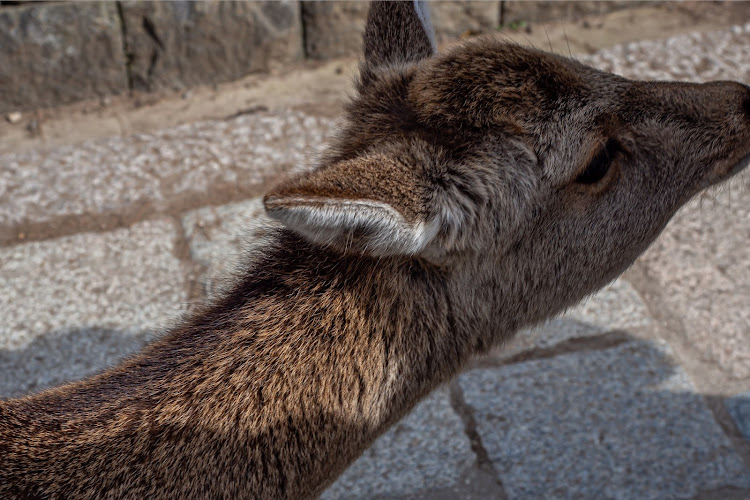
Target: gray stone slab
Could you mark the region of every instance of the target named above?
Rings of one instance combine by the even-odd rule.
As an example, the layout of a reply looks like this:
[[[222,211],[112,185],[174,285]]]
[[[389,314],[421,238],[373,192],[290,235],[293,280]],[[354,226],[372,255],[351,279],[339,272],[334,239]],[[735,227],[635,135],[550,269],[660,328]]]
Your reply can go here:
[[[300,60],[303,56],[302,32],[299,3],[295,1],[238,2],[232,1],[204,2],[157,2],[121,1],[130,75],[133,88],[149,90],[162,88],[175,89],[234,80],[253,72],[266,71],[272,66]]]
[[[601,50],[594,54],[576,56],[580,61],[606,71],[616,73],[629,78],[644,80],[683,80],[701,82],[716,80],[733,80],[750,82],[750,24],[729,29],[704,32],[695,32],[676,36],[663,40],[632,42]]]
[[[14,238],[21,227],[33,238],[33,231],[57,230],[67,225],[79,230],[82,225],[96,227],[99,221],[139,219],[145,213],[182,210],[261,194],[266,184],[283,173],[306,167],[333,129],[334,121],[294,111],[283,111],[278,113],[259,112],[226,120],[193,123],[152,133],[90,141],[80,145],[63,147],[50,151],[36,150],[18,154],[0,155],[0,241]]]
[[[661,292],[662,299],[671,310],[676,321],[681,322],[686,341],[704,361],[712,363],[729,375],[738,379],[750,377],[750,271],[750,175],[744,174],[731,184],[694,202],[677,214],[662,235],[640,259],[653,283]]]
[[[651,325],[653,321],[643,300],[638,293],[628,281],[622,278],[616,280],[596,293],[585,299],[577,306],[565,313],[560,317],[608,329],[631,329],[645,327]]]
[[[474,35],[482,33],[493,33],[500,25],[500,1],[490,0],[488,1],[454,1],[432,2],[430,6],[432,23],[435,29],[438,42],[450,40],[470,34]]]
[[[362,37],[368,6],[365,2],[349,1],[334,2],[324,1],[310,1],[301,3],[302,11],[302,17],[305,28],[305,48],[307,56],[316,59],[327,59],[345,56],[354,56],[360,54],[362,49]]]
[[[0,113],[22,110],[28,110],[120,93],[128,90],[128,84],[125,59],[122,49],[121,28],[115,2],[67,2],[26,5],[14,8],[3,8],[0,14]]]
[[[510,499],[574,498],[581,499],[650,499],[689,498],[704,490],[714,490],[724,486],[749,487],[750,473],[683,371],[675,365],[664,347],[657,343],[637,341],[606,350],[571,354],[492,369],[476,370],[462,375],[459,380],[467,404],[474,408],[478,432]]]
[[[533,1],[505,0],[503,4],[503,24],[510,27],[515,23],[542,23],[550,21],[567,20],[572,20],[587,16],[600,16],[618,10],[656,4],[665,2],[652,1],[614,0],[607,1],[585,0],[563,2],[559,1]]]
[[[746,439],[750,442],[750,392],[737,395],[727,399],[726,404],[729,412],[738,428]]]
[[[344,499],[367,499],[381,497],[406,497],[427,490],[456,487],[475,460],[468,438],[464,433],[463,423],[451,407],[447,388],[440,388],[421,403],[405,418],[377,440],[321,497],[325,500]]]
[[[174,254],[176,227],[170,219],[157,219],[108,233],[85,233],[58,239],[0,248],[0,396],[17,395],[84,376],[108,366],[139,347],[149,338],[180,316],[187,306],[186,280],[183,267]]]
[[[586,299],[578,305],[556,318],[551,319],[537,326],[521,331],[505,345],[494,348],[488,357],[498,360],[507,360],[525,352],[554,348],[567,342],[601,336],[613,332],[622,333],[636,331],[653,326],[654,322],[644,301],[630,283],[624,279],[620,278]]]
[[[200,279],[205,296],[212,297],[224,290],[232,283],[232,277],[241,273],[243,267],[252,257],[254,251],[262,249],[267,237],[274,228],[278,228],[279,224],[266,216],[261,197],[245,201],[216,207],[206,207],[186,213],[182,218],[182,223],[192,259],[204,267],[205,271]]]

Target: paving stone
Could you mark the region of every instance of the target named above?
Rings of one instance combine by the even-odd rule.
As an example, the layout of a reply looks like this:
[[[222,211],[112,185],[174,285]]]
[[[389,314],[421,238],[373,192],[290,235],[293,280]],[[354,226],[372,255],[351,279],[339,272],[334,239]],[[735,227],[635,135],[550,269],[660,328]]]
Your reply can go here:
[[[364,26],[369,4],[364,2],[350,1],[333,2],[325,1],[310,1],[301,3],[303,21],[305,28],[305,48],[307,56],[316,59],[327,59],[345,56],[353,56],[361,54]]]
[[[300,9],[297,1],[233,2],[157,2],[125,1],[121,3],[129,71],[133,88],[148,90],[161,88],[176,89],[202,84],[210,84],[237,79],[252,72],[268,70],[270,66],[298,61],[303,57]]]
[[[232,282],[231,278],[239,273],[246,262],[251,259],[254,250],[262,248],[268,234],[280,225],[265,215],[261,197],[246,201],[215,207],[206,207],[186,213],[182,218],[182,222],[192,258],[207,270],[200,279],[205,295],[211,298],[223,290]]]
[[[747,440],[750,441],[750,392],[734,396],[726,400],[726,405],[737,426]]]
[[[306,167],[334,128],[334,121],[293,111],[273,114],[262,112],[222,121],[198,122],[152,133],[90,141],[81,145],[67,146],[51,151],[36,150],[17,154],[0,155],[0,239],[14,237],[20,225],[57,226],[69,222],[77,228],[87,217],[93,219],[111,217],[126,219],[145,213],[191,208],[225,199],[235,199],[260,194],[266,184],[282,173]]]
[[[533,1],[505,0],[503,4],[503,24],[509,26],[514,23],[525,22],[529,23],[546,22],[556,20],[568,20],[577,19],[584,16],[603,15],[617,10],[640,7],[647,5],[662,3],[654,1],[613,0],[609,1]]]
[[[750,487],[750,474],[684,372],[674,364],[665,347],[652,342],[634,341],[606,350],[576,353],[492,369],[474,370],[458,378],[466,403],[474,409],[478,432],[510,499],[575,498],[660,499],[693,497],[698,492],[727,486]]]
[[[475,458],[461,420],[451,407],[447,388],[440,388],[423,401],[405,418],[377,440],[321,497],[325,500],[344,499],[365,499],[396,495],[403,497],[427,490],[451,487],[457,485],[466,471],[474,464]]]
[[[521,331],[504,346],[498,346],[488,356],[497,360],[507,360],[515,357],[524,352],[542,349],[549,349],[569,341],[601,336],[611,332],[623,333],[653,326],[654,322],[649,313],[646,305],[640,296],[630,283],[624,279],[620,278],[586,299],[578,305],[559,317],[551,319],[537,326]]]
[[[183,266],[174,255],[175,224],[169,219],[157,219],[107,233],[85,233],[58,239],[0,248],[0,354],[0,396],[16,395],[87,375],[113,363],[142,345],[145,340],[173,322],[185,309],[187,297]]]
[[[731,376],[738,379],[750,377],[750,260],[750,176],[746,173],[730,187],[726,187],[703,200],[697,200],[679,212],[661,236],[640,260],[661,293],[662,298],[680,322],[687,342],[703,360],[714,364]]]
[[[490,33],[495,31],[500,25],[500,2],[492,0],[486,1],[452,1],[434,2],[430,4],[431,12],[431,21],[436,32],[436,38],[438,42],[450,40],[469,34]]]
[[[606,71],[616,73],[629,78],[645,80],[682,80],[700,82],[715,80],[733,80],[750,82],[750,23],[729,29],[704,32],[696,32],[672,37],[664,40],[632,42],[601,50],[594,54],[577,56],[580,61]]]
[[[647,307],[638,293],[629,282],[623,279],[618,279],[583,301],[577,306],[565,313],[562,317],[610,329],[627,329],[647,326],[652,323]]]
[[[121,28],[115,2],[68,2],[30,5],[2,9],[0,15],[0,113],[22,110],[28,110],[121,93],[128,90],[126,63],[122,49]]]

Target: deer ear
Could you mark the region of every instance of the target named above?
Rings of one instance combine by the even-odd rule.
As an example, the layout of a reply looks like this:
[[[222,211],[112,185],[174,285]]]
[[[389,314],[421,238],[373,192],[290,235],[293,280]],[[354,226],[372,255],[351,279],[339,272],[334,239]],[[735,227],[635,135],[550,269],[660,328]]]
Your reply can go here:
[[[402,62],[415,62],[431,56],[435,53],[436,47],[433,30],[426,1],[396,1],[372,2],[368,14],[364,36],[364,46],[365,66],[371,69],[383,65]]]
[[[422,195],[425,191],[407,167],[390,158],[378,155],[335,163],[279,185],[266,195],[264,202],[267,214],[310,241],[347,252],[351,251],[376,256],[401,255],[416,255],[426,248],[438,233],[439,225],[437,220],[429,221],[426,216],[426,204]]]

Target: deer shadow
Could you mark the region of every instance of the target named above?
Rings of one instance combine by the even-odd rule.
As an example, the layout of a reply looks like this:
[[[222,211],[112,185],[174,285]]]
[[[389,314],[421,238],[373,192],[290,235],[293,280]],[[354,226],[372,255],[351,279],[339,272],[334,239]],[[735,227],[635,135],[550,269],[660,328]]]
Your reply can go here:
[[[150,332],[141,332],[135,333],[92,326],[66,329],[39,336],[19,350],[0,349],[0,399],[21,396],[38,392],[45,389],[90,376],[116,364],[125,358],[137,352],[156,336]]]
[[[678,382],[684,373],[662,348],[624,332],[616,332],[614,345],[601,345],[601,351],[563,349],[557,355],[544,348],[539,356],[515,357],[493,366],[476,363],[451,383],[451,391],[442,388],[434,392],[366,451],[321,497],[326,500],[341,498],[369,499],[486,498],[542,498],[553,489],[563,497],[587,498],[620,497],[628,492],[650,496],[715,491],[727,498],[744,498],[750,487],[750,471],[745,464],[748,446],[726,411],[723,397],[689,392]],[[20,350],[0,350],[0,398],[23,396],[98,372],[137,352],[157,335],[151,332],[133,333],[97,327],[70,328],[39,337]],[[598,371],[596,366],[563,361],[567,358],[632,346],[636,353],[630,362],[644,360],[645,365],[632,380],[622,381],[624,362],[617,366],[617,356],[611,357],[611,367]],[[195,421],[194,434],[214,432]],[[454,391],[463,391],[463,408],[457,407]],[[605,405],[595,401],[597,390],[610,399]],[[560,319],[571,328],[585,328],[573,320]],[[580,396],[590,390],[594,399],[583,401]],[[472,389],[472,383],[483,388],[494,384],[495,390]],[[679,415],[679,421],[664,427],[664,422]],[[523,477],[530,472],[539,477],[525,482]],[[541,369],[547,362],[551,368],[545,375]],[[211,435],[212,440],[221,440],[227,436]],[[561,401],[580,408],[561,407]],[[477,439],[484,451],[477,455]],[[603,377],[589,385],[593,376]],[[484,397],[487,404],[477,404]]]

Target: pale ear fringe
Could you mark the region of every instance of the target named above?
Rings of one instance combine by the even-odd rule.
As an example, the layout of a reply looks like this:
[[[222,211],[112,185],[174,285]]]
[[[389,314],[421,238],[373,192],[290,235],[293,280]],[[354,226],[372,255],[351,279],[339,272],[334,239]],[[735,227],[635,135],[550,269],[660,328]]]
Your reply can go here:
[[[314,242],[349,249],[354,242],[352,236],[355,231],[362,230],[365,237],[363,250],[375,256],[402,255],[415,255],[424,250],[437,234],[440,226],[438,221],[421,221],[415,224],[410,223],[396,210],[388,204],[367,200],[328,200],[306,199],[285,199],[283,208],[276,206],[272,203],[267,206],[268,215],[278,220],[291,229]],[[362,237],[358,234],[358,243],[363,244]]]

